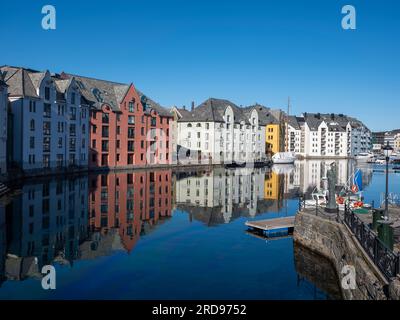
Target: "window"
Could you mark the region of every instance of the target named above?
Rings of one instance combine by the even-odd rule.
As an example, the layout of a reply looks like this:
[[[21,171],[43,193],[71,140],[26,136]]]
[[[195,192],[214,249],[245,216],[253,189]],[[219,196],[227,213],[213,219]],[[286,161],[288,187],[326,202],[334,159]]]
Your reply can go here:
[[[134,152],[134,141],[128,141],[128,152]]]
[[[209,128],[209,123],[207,123],[205,124],[207,131]]]
[[[58,148],[62,148],[63,144],[63,138],[59,137],[61,138],[58,138]]]
[[[30,122],[30,130],[33,131],[35,130],[35,122],[33,118]]]
[[[74,124],[70,124],[70,126],[69,130],[70,136],[76,136],[76,125]]]
[[[51,130],[50,123],[49,121],[45,121],[44,123],[43,121],[43,134],[45,135],[49,135],[51,134]]]
[[[109,114],[105,113],[103,113],[102,116],[102,123],[109,123]]]
[[[135,116],[128,116],[128,124],[135,124]]]
[[[73,91],[71,94],[71,104],[75,104],[75,94]]]
[[[45,103],[44,102],[44,107],[43,116],[49,118],[51,117],[51,104]]]
[[[76,149],[76,139],[74,138],[70,138],[70,142],[69,145],[70,151],[75,151]]]
[[[191,125],[193,124],[189,123],[188,122],[187,127],[191,127],[190,128],[193,126]]]
[[[131,139],[135,138],[135,128],[131,127],[128,127],[128,138],[132,138]]]
[[[92,129],[93,133],[96,133],[97,129],[97,126],[95,125],[93,125],[93,131]]]
[[[30,148],[33,149],[35,148],[35,137],[30,137]]]
[[[117,126],[117,135],[120,135],[120,126]]]
[[[45,100],[50,100],[50,88],[49,87],[45,87]]]
[[[133,102],[129,102],[129,112],[134,112],[134,106]]]
[[[45,168],[49,168],[50,166],[50,155],[43,155],[43,167]],[[42,209],[45,210],[45,208]]]
[[[57,131],[60,133],[63,133],[64,131],[64,123],[62,122],[58,122],[58,127]]]
[[[109,137],[109,127],[107,126],[102,126],[102,137],[106,137],[105,138]]]
[[[117,140],[116,143],[116,148],[119,149],[120,149],[120,140]]]
[[[29,111],[32,112],[36,112],[36,102],[34,101],[29,101]]]
[[[43,140],[43,152],[50,152],[50,137],[44,137]]]
[[[151,126],[156,126],[156,119],[157,118],[153,117],[151,119]]]
[[[102,143],[102,150],[103,152],[107,152],[109,149],[109,142],[107,140],[103,140]]]
[[[94,138],[92,141],[92,148],[95,149],[96,147],[96,141]]]
[[[75,107],[71,107],[70,110],[70,119],[72,120],[76,120],[76,109]]]

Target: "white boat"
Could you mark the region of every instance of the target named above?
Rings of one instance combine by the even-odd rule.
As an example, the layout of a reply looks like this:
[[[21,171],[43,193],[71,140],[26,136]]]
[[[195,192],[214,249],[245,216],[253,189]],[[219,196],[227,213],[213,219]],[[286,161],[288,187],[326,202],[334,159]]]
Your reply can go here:
[[[381,165],[385,164],[387,162],[385,160],[381,159],[377,159],[375,162],[376,164]]]
[[[305,208],[312,208],[318,206],[325,207],[327,203],[327,192],[325,191],[321,192],[313,192],[311,195],[311,199],[305,200],[304,205],[305,203]]]
[[[374,155],[371,153],[366,152],[362,152],[358,154],[355,158],[357,161],[362,162],[367,162],[372,160],[373,158],[374,160]]]
[[[272,156],[272,162],[275,164],[291,164],[295,162],[296,158],[295,154],[291,152],[278,152]]]

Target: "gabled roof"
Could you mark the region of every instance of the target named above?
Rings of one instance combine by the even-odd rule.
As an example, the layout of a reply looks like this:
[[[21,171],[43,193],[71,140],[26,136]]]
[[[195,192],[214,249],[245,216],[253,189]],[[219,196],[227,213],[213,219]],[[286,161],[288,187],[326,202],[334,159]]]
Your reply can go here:
[[[121,92],[125,90],[125,93],[130,86],[125,84],[102,80],[76,75],[64,73],[63,72],[62,77],[66,79],[70,78],[74,78],[82,94],[86,100],[91,101],[96,109],[100,110],[104,104],[108,105],[113,111],[120,111],[120,107],[119,105],[121,101],[120,99],[122,95]]]
[[[212,98],[209,98],[191,111],[187,113],[180,119],[177,121],[186,122],[198,121],[200,122],[204,121],[217,122],[224,122],[224,116],[226,108],[229,106],[233,109],[234,115],[234,122],[239,123],[243,121],[244,123],[248,124],[250,123],[248,118],[241,108],[240,108],[229,100]]]
[[[277,109],[272,109],[265,106],[258,104],[254,104],[256,105],[249,106],[245,108],[244,109],[249,116],[254,109],[258,112],[259,116],[259,121],[261,125],[278,124],[280,124],[280,120],[282,112],[281,110]]]
[[[294,116],[287,116],[287,120],[288,124],[294,128],[294,129],[299,130],[301,129],[299,120],[301,120],[298,117]]]
[[[38,98],[37,92],[33,83],[32,80],[33,77],[35,84],[39,76],[33,75],[38,72],[33,70],[23,68],[7,66],[1,66],[0,70],[3,75],[4,80],[9,87],[8,91],[10,96],[27,97],[31,97]]]
[[[172,116],[169,111],[169,110],[163,107],[159,104],[151,99],[147,96],[138,90],[136,90],[141,100],[142,105],[144,106],[146,111],[149,112],[152,110],[154,110],[161,116],[168,117],[172,117]]]

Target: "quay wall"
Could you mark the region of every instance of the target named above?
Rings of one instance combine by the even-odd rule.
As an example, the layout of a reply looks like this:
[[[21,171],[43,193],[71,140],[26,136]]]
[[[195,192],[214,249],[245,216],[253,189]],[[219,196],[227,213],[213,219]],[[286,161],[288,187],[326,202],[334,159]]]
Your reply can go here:
[[[340,286],[343,298],[347,300],[400,300],[400,281],[399,277],[388,283],[387,281],[363,250],[355,237],[345,225],[301,210],[296,216],[293,238],[296,242],[326,257],[331,260],[341,282],[343,277],[341,273],[344,266],[349,265],[355,267],[356,279],[356,289],[344,289]]]

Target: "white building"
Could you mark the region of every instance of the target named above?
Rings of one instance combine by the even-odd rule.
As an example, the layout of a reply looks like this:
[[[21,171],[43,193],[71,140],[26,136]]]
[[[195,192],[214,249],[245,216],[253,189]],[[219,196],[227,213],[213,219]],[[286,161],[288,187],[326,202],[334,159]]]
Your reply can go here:
[[[179,161],[181,163],[187,162],[194,163],[214,163],[214,164],[235,162],[240,163],[251,163],[264,159],[265,155],[265,123],[259,118],[259,114],[256,108],[248,108],[244,109],[240,108],[228,100],[210,98],[189,112],[185,112],[177,121],[177,145]],[[190,149],[190,160],[185,156]]]
[[[7,169],[7,119],[8,91],[7,85],[3,80],[2,74],[0,71],[0,175],[6,173]]]
[[[74,79],[62,80],[52,76],[49,71],[40,72],[28,69],[5,66],[0,68],[9,87],[9,99],[13,123],[11,159],[14,165],[23,170],[34,170],[53,169],[74,166],[86,167],[88,163],[89,117],[89,105],[81,96],[79,89]]]
[[[287,121],[288,133],[288,145],[289,151],[294,152],[298,155],[310,158],[345,158],[355,156],[359,153],[371,150],[371,131],[359,121],[341,114],[314,114],[304,113],[301,117],[289,116]]]

